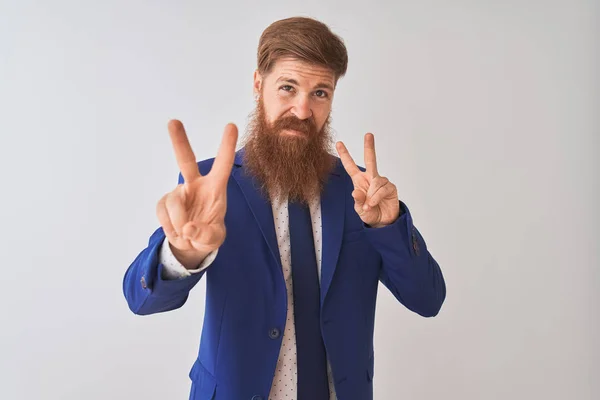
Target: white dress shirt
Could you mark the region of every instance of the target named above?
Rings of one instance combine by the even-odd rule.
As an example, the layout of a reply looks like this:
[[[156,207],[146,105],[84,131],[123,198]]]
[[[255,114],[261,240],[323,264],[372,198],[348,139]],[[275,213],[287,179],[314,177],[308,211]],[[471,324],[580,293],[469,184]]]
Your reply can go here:
[[[291,268],[291,249],[289,229],[288,199],[273,199],[272,208],[276,233],[288,298],[287,318],[279,356],[273,381],[268,400],[295,400],[297,396],[297,366],[296,343],[294,320],[294,309],[293,286]],[[219,250],[217,250],[210,254],[197,269],[188,270],[176,259],[172,253],[166,237],[160,249],[159,262],[164,265],[162,279],[179,279],[201,271],[208,267],[214,260]],[[316,198],[310,205],[310,209],[316,255],[319,281],[321,277],[322,243],[322,231],[320,198]],[[328,362],[328,373],[330,393],[330,400],[336,400],[330,365]]]

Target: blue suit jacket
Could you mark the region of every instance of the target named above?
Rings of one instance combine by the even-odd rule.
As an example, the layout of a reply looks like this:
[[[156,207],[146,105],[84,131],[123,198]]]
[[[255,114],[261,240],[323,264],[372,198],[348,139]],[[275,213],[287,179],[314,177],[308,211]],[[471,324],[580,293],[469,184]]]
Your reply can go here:
[[[190,400],[220,399],[267,399],[276,367],[286,320],[287,298],[270,202],[259,192],[257,184],[244,170],[241,149],[236,155],[227,189],[228,206],[225,220],[227,235],[213,263],[206,271],[180,280],[162,280],[161,275],[162,265],[158,263],[158,252],[165,236],[161,227],[150,236],[148,245],[131,264],[124,277],[123,288],[130,309],[137,314],[144,315],[177,309],[185,303],[189,292],[205,274],[207,281],[206,306],[199,355],[190,372],[192,383]],[[373,338],[376,300],[379,280],[407,308],[423,316],[435,316],[441,308],[446,292],[444,280],[439,266],[429,253],[422,237],[413,224],[409,210],[401,202],[401,216],[391,225],[375,229],[367,227],[354,211],[351,180],[338,159],[321,196],[323,237],[321,291],[321,328],[338,398],[342,400],[371,400],[374,363]],[[198,162],[201,173],[208,174],[214,159]]]

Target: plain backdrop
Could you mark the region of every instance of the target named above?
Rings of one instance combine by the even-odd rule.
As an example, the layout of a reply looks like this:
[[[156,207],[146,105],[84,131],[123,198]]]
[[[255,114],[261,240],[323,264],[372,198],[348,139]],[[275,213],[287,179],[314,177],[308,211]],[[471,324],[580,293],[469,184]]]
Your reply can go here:
[[[171,117],[184,121],[198,160],[215,156],[225,123],[236,122],[242,134],[253,106],[252,78],[259,35],[274,20],[299,15],[319,18],[346,41],[350,67],[335,93],[333,121],[337,139],[344,140],[357,161],[363,166],[362,134],[375,132],[380,173],[394,182],[445,275],[449,295],[438,317],[426,320],[406,310],[381,286],[377,311],[375,339],[375,399],[600,399],[599,193],[600,11],[596,0],[431,1],[253,1],[0,1],[0,255],[0,399],[186,399],[191,385],[187,375],[197,353],[204,309],[205,281],[195,288],[183,309],[141,318],[130,313],[122,293],[122,275],[158,226],[154,207],[161,196],[176,186],[178,170],[165,126]]]

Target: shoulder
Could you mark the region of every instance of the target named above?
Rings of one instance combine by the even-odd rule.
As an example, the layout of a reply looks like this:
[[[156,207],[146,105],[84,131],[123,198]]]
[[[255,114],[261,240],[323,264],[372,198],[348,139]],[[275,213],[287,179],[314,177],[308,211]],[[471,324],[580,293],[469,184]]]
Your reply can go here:
[[[197,162],[198,166],[198,168],[201,174],[204,175],[208,174],[212,168],[215,158],[214,157]]]
[[[214,162],[214,158],[209,158],[211,159],[208,159],[197,162],[199,172],[203,175],[207,175],[210,171]],[[178,183],[180,184],[184,183],[184,180],[182,175],[180,171],[179,173],[178,178]]]
[[[334,165],[332,173],[336,175],[342,176],[342,177],[350,179],[350,177],[343,165],[343,164],[340,158],[332,155],[334,159]],[[361,172],[365,172],[366,168],[357,164],[357,166]]]

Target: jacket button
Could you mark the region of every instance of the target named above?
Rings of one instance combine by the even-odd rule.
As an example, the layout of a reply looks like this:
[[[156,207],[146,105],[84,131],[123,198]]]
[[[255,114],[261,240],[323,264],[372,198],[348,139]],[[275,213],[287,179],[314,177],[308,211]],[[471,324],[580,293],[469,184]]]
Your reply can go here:
[[[261,396],[256,395],[254,396],[253,396],[251,400],[263,400],[263,397]]]
[[[279,338],[280,334],[280,330],[277,328],[271,328],[269,332],[269,336],[271,339],[275,339]]]
[[[140,282],[141,285],[143,289],[147,289],[147,284],[144,276],[142,276]]]

